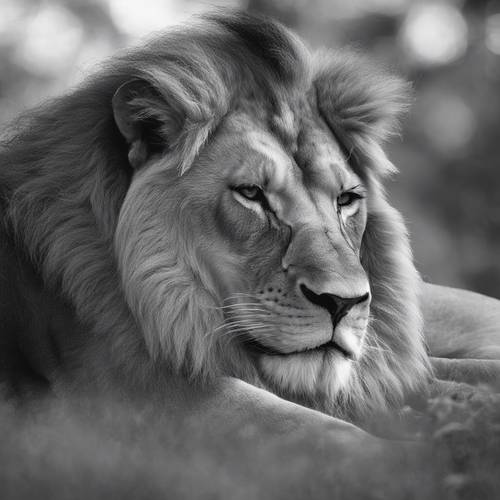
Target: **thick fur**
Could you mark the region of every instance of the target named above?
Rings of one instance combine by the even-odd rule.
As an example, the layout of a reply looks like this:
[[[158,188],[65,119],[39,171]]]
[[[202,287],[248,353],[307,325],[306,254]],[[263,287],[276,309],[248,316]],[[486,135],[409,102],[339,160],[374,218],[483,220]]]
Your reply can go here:
[[[168,204],[169,191],[189,168],[216,131],[221,119],[242,99],[262,99],[275,106],[285,98],[315,87],[321,113],[343,146],[353,168],[365,181],[369,190],[369,213],[361,251],[362,264],[368,275],[373,298],[366,351],[347,386],[333,400],[318,400],[307,394],[288,394],[277,387],[270,388],[280,394],[334,414],[348,415],[400,404],[405,394],[422,386],[428,374],[428,363],[423,344],[418,299],[420,281],[412,260],[402,216],[386,202],[380,181],[393,168],[381,149],[381,142],[393,132],[396,116],[406,105],[407,85],[378,71],[356,55],[337,52],[311,57],[306,48],[283,27],[270,21],[240,14],[208,17],[158,37],[141,47],[117,56],[75,90],[25,115],[11,128],[0,149],[0,197],[3,231],[10,245],[41,282],[42,295],[50,293],[67,306],[80,334],[67,322],[57,336],[58,369],[42,361],[37,371],[54,385],[67,367],[83,373],[82,367],[100,352],[111,353],[111,364],[121,367],[128,377],[124,384],[148,375],[144,365],[157,366],[200,380],[230,372],[258,385],[265,385],[248,365],[241,375],[228,366],[224,345],[212,333],[221,323],[214,286],[195,253],[197,239],[206,238],[201,227],[189,228],[189,199],[170,208],[178,217],[166,219],[164,214],[150,209],[135,192],[125,144],[115,125],[111,103],[115,90],[134,77],[150,83],[156,97],[137,99],[137,117],[154,120],[168,145],[162,165],[165,171],[164,196],[158,206]],[[106,383],[107,369],[103,362],[86,377],[97,386]],[[134,176],[145,178],[151,174],[145,169]]]

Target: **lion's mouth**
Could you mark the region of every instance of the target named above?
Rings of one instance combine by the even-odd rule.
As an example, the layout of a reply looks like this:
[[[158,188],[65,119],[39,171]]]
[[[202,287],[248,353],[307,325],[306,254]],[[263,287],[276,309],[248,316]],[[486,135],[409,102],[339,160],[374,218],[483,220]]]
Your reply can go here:
[[[283,352],[274,348],[264,345],[255,339],[253,338],[247,338],[244,342],[246,347],[258,354],[263,354],[273,356],[289,356],[308,353],[319,352],[337,351],[347,359],[353,360],[355,357],[353,353],[345,349],[332,339],[318,346],[306,348],[294,351],[287,352]]]

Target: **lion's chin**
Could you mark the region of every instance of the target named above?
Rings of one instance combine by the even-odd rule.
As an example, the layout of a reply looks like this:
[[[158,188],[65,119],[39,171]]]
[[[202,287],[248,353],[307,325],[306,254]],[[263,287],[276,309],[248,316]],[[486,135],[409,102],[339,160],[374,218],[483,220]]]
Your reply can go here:
[[[275,356],[263,354],[258,359],[259,370],[266,381],[281,390],[292,394],[312,396],[319,395],[332,399],[348,384],[352,371],[352,361],[336,350],[312,351],[282,356]]]

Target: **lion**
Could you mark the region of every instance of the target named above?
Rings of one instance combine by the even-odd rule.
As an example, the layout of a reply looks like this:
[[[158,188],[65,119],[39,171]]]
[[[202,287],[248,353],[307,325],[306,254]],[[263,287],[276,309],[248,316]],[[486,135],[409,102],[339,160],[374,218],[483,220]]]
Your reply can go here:
[[[5,134],[0,151],[1,262],[2,380],[15,391],[47,389],[57,394],[106,393],[167,400],[177,411],[207,419],[248,420],[282,433],[307,424],[325,427],[333,443],[365,434],[350,423],[372,413],[401,408],[410,395],[424,393],[439,373],[449,373],[458,361],[442,359],[437,365],[432,358],[499,358],[498,301],[461,291],[454,292],[423,284],[413,262],[406,228],[400,213],[389,204],[382,183],[395,170],[382,145],[396,131],[398,115],[408,106],[409,85],[349,50],[312,52],[293,33],[275,21],[248,14],[208,14],[184,27],[161,34],[143,45],[116,55],[73,91],[23,115]],[[472,361],[452,376],[499,373],[495,364]],[[467,328],[460,318],[470,318]]]

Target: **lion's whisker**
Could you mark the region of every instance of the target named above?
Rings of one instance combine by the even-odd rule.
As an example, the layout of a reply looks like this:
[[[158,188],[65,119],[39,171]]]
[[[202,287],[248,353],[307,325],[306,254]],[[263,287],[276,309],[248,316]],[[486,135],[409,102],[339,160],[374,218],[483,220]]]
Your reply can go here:
[[[246,310],[257,311],[270,312],[268,309],[261,305],[255,304],[247,304],[249,305],[234,306],[222,308],[219,309],[224,313],[233,313],[231,312],[237,313],[241,311],[248,311]]]
[[[267,309],[261,307],[257,307],[247,306],[245,307],[228,309],[225,311],[223,312],[229,312],[233,311],[236,313],[240,312],[240,311],[244,312],[245,311],[260,311],[270,313]]]
[[[269,325],[263,323],[257,320],[251,319],[242,320],[230,322],[226,322],[220,325],[215,329],[213,331],[214,333],[220,330],[224,330],[227,331],[231,329],[238,329],[247,330],[251,329],[255,327],[264,328],[269,328]]]
[[[242,306],[262,306],[262,304],[258,302],[245,302],[243,303],[238,303],[230,304],[222,306],[208,306],[204,308],[206,309],[221,309],[236,308]]]
[[[241,321],[228,322],[224,323],[218,327],[217,327],[212,331],[214,332],[219,331],[217,330],[222,329],[230,327],[234,327],[245,326],[247,327],[253,324],[259,324],[261,323],[256,323],[249,320],[239,320]]]
[[[258,296],[256,294],[242,293],[235,293],[226,297],[223,301],[223,302],[234,299],[237,299],[241,297],[248,297],[253,298],[258,300]]]
[[[386,342],[381,339],[374,336],[368,336],[365,342],[366,342],[365,347],[370,347],[385,350],[388,352],[392,352],[392,349],[388,346]]]
[[[225,322],[241,320],[246,320],[254,318],[268,318],[273,315],[265,311],[259,310],[246,310],[237,313],[239,314],[232,314],[227,316]]]
[[[226,330],[230,328],[234,328],[247,327],[252,324],[247,321],[240,321],[242,322],[228,323],[224,323],[220,325],[211,331],[209,335],[214,334],[221,330]]]
[[[256,326],[241,328],[242,327],[237,327],[225,330],[220,334],[219,333],[218,338],[223,339],[230,337],[235,338],[247,336],[249,332],[255,331],[259,331],[261,332],[268,328],[264,325],[256,325]]]
[[[228,328],[224,330],[224,333],[241,330],[242,331],[251,331],[259,329],[265,329],[269,328],[265,325],[248,325],[243,328],[240,326],[236,326]]]
[[[366,345],[365,344],[364,349],[381,352],[391,353],[392,351],[388,350],[390,349],[385,349],[383,348]]]

